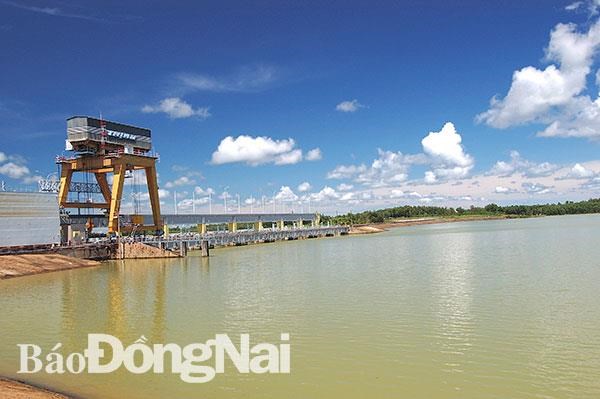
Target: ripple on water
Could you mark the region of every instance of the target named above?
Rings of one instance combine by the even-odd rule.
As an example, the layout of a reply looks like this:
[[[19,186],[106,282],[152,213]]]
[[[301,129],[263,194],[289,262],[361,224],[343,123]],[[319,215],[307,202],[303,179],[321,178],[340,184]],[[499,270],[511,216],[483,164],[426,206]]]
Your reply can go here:
[[[60,376],[53,378],[32,375],[32,380],[89,397],[230,397],[259,398],[396,397],[399,391],[411,397],[478,398],[600,398],[600,298],[597,294],[600,224],[600,215],[407,227],[372,236],[289,242],[213,251],[210,259],[191,256],[185,259],[116,262],[106,267],[40,275],[0,282],[0,307],[3,311],[0,372],[13,375],[17,358],[15,344],[24,341],[47,345],[60,342],[71,348],[81,347],[88,332],[107,332],[131,343],[143,333],[153,342],[189,342],[206,340],[216,333],[238,334],[249,331],[256,339],[276,341],[281,332],[290,332],[292,344],[292,376],[260,376],[229,373],[204,386],[185,385],[175,376]]]

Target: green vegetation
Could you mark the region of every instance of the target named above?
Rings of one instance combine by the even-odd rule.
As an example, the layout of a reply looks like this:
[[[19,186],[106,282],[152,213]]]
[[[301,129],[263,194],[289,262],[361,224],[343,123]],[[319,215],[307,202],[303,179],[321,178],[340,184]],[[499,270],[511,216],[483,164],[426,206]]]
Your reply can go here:
[[[520,205],[500,206],[496,204],[489,204],[484,207],[471,207],[467,209],[461,208],[426,206],[403,206],[372,211],[367,211],[355,214],[351,213],[335,216],[322,216],[322,221],[327,223],[348,225],[361,224],[381,223],[401,218],[440,217],[466,217],[470,216],[509,217],[524,217],[579,214],[600,213],[600,199],[589,199],[591,200],[577,202],[567,201],[563,203],[532,205]]]

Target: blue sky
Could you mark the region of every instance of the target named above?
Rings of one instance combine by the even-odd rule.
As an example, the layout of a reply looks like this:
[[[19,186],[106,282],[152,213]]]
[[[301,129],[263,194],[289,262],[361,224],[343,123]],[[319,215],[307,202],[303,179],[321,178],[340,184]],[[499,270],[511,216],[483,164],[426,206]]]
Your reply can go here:
[[[197,211],[206,211],[208,191],[217,212],[224,192],[230,193],[230,211],[235,211],[238,193],[244,210],[264,206],[281,210],[319,210],[327,212],[368,209],[407,203],[464,206],[497,203],[543,202],[598,197],[600,188],[600,104],[596,79],[600,31],[596,1],[400,2],[374,5],[369,2],[336,2],[299,5],[294,2],[157,2],[131,2],[16,1],[0,0],[0,178],[10,188],[35,187],[35,180],[56,171],[54,156],[64,153],[66,118],[73,115],[88,115],[151,128],[155,149],[160,155],[159,172],[164,211],[173,211],[177,191],[178,212],[191,211],[192,200]]]

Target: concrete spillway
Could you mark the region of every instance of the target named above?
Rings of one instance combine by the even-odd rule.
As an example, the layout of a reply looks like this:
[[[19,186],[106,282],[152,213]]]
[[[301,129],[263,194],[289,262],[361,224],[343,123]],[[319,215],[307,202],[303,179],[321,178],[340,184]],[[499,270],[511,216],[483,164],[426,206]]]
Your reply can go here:
[[[319,214],[315,213],[263,213],[243,214],[168,214],[162,215],[163,223],[167,226],[182,226],[186,225],[190,226],[197,225],[201,229],[203,225],[206,233],[207,225],[227,225],[229,231],[236,230],[239,224],[251,224],[255,226],[257,230],[261,229],[264,224],[274,224],[280,229],[286,225],[294,225],[300,227],[306,224],[313,226],[318,225],[320,218]],[[70,215],[63,217],[62,224],[77,224],[84,225],[90,217],[95,227],[107,227],[107,218],[103,215],[98,214],[96,215]],[[124,226],[132,223],[132,215],[120,215],[120,224]],[[150,223],[152,219],[152,215],[139,215],[139,219],[144,224]]]
[[[172,235],[166,238],[151,238],[144,241],[144,243],[166,249],[177,249],[184,245],[188,248],[200,248],[203,242],[207,243],[210,247],[219,246],[244,245],[256,243],[303,239],[342,235],[348,234],[349,228],[345,226],[336,226],[334,227],[324,227],[272,230],[251,230],[231,232],[221,232],[202,234],[192,234]]]

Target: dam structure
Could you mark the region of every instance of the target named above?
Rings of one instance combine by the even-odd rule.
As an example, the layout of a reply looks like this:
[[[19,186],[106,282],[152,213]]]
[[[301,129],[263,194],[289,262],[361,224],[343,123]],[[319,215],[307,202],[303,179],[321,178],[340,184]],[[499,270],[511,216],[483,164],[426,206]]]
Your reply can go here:
[[[262,214],[254,213],[250,214],[162,214],[164,234],[159,236],[141,234],[145,230],[140,230],[138,235],[132,235],[128,240],[136,242],[140,242],[163,249],[180,251],[184,256],[188,249],[201,249],[204,253],[210,247],[241,245],[279,241],[338,236],[348,234],[349,230],[348,226],[321,226],[319,213],[274,213]],[[121,225],[127,226],[128,230],[135,233],[136,227],[133,222],[145,223],[152,220],[152,215],[125,215],[121,215]],[[69,215],[69,225],[82,225],[90,222],[90,215]],[[106,227],[107,220],[100,215],[91,217],[91,222],[98,228]]]
[[[164,234],[168,235],[173,228],[188,230],[195,229],[202,234],[212,231],[222,231],[235,232],[239,230],[253,229],[258,231],[268,228],[284,229],[285,228],[316,227],[320,226],[320,215],[316,213],[232,213],[228,214],[162,214],[161,219]],[[95,228],[107,228],[109,222],[105,216],[100,214],[92,215],[75,215],[64,215],[63,224],[84,224],[91,221]],[[138,223],[142,226],[153,221],[153,215],[147,214],[139,215],[119,215],[119,224],[126,227],[131,232],[142,232],[136,229]]]
[[[69,155],[55,157],[59,175],[54,179],[40,179],[37,193],[6,192],[4,186],[0,186],[0,253],[42,253],[50,251],[77,251],[87,258],[99,258],[125,243],[147,244],[162,250],[178,250],[183,255],[191,248],[207,249],[213,247],[343,235],[348,233],[348,228],[343,226],[321,226],[320,213],[235,213],[207,214],[185,213],[161,214],[157,173],[158,154],[153,150],[151,129],[85,116],[73,116],[67,120],[65,150]],[[128,177],[135,195],[132,215],[121,212],[125,182]],[[147,191],[150,213],[142,212],[138,199],[139,189]],[[140,172],[139,177],[145,177],[143,183],[136,182],[136,171]]]
[[[319,227],[291,228],[278,229],[276,228],[257,230],[241,230],[233,232],[225,231],[220,231],[204,233],[187,233],[175,234],[165,237],[160,237],[148,236],[141,240],[144,244],[150,245],[158,248],[173,251],[178,251],[183,256],[187,255],[187,249],[198,249],[202,251],[202,256],[208,256],[208,249],[216,247],[237,246],[262,243],[269,243],[277,241],[291,241],[295,240],[327,237],[331,237],[348,234],[350,228],[346,226],[321,226]]]

